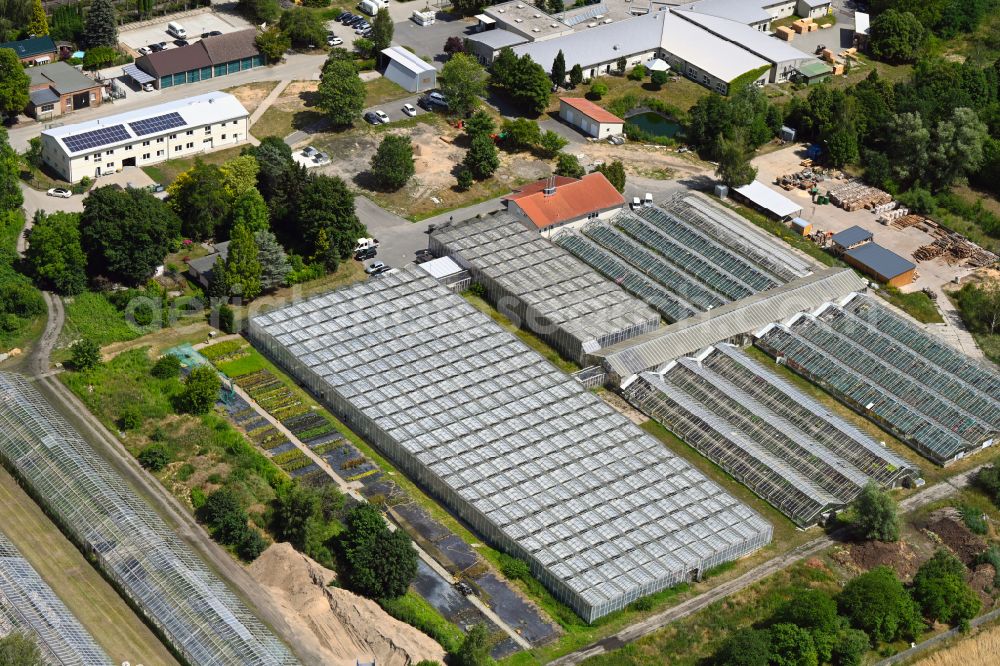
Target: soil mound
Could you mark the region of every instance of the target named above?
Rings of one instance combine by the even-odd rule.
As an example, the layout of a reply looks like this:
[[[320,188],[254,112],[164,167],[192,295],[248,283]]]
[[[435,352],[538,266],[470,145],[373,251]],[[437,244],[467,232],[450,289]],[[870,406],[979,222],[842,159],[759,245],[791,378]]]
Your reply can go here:
[[[932,514],[926,528],[937,535],[945,545],[955,552],[959,559],[968,566],[973,566],[977,556],[988,548],[985,540],[969,530],[957,515],[957,512],[941,510]]]
[[[868,571],[880,565],[886,565],[894,569],[901,580],[907,581],[911,579],[919,567],[918,556],[909,545],[903,542],[890,543],[877,541],[865,541],[867,542],[851,543],[850,548],[850,558],[857,567],[863,571]]]
[[[374,602],[343,589],[328,586],[337,575],[295,550],[287,542],[271,545],[249,568],[250,575],[270,591],[290,623],[308,629],[306,639],[313,643],[308,648],[324,655],[323,666],[354,666],[358,661],[374,661],[381,666],[410,666],[422,660],[444,662],[444,650],[432,639],[416,629],[389,616]]]

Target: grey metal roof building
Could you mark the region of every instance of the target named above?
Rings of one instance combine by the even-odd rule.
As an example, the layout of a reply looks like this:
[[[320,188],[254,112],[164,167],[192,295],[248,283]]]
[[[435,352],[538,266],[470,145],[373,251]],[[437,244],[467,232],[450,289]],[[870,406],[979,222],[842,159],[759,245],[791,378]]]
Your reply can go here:
[[[0,531],[0,635],[6,635],[14,631],[36,635],[39,648],[46,663],[52,666],[92,666],[112,664],[112,660],[97,644],[89,633],[5,535]]]
[[[535,575],[558,598],[590,622],[639,598],[684,581],[718,564],[738,558],[770,542],[772,526],[721,489],[471,305],[414,266],[254,317],[247,324],[250,339],[303,383],[362,436],[433,493],[491,543],[527,562]]]
[[[803,527],[813,524],[852,501],[870,480],[887,487],[920,475],[914,465],[880,445],[734,346],[722,343],[698,354],[673,361],[658,373],[644,373],[628,387],[625,397]]]
[[[855,225],[834,234],[831,238],[832,243],[837,247],[843,249],[850,249],[861,244],[872,241],[874,237],[873,233],[857,225]]]
[[[747,334],[771,323],[789,317],[802,310],[814,308],[825,302],[839,299],[865,288],[865,282],[851,270],[844,268],[827,268],[779,287],[696,315],[635,339],[601,350],[593,355],[607,371],[612,382],[623,384],[639,373],[657,369],[675,359],[723,341],[742,341]]]
[[[90,556],[118,589],[165,638],[186,663],[199,666],[293,666],[298,663],[288,650],[207,565],[173,532],[151,506],[93,449],[23,376],[0,372],[0,456],[77,545]]]
[[[502,212],[487,216],[438,226],[430,235],[429,249],[437,256],[450,256],[471,273],[473,281],[484,285],[488,298],[504,315],[548,341],[565,356],[580,362],[585,354],[656,329],[661,321],[659,315],[640,300],[633,298],[562,249],[528,229],[508,213]]]
[[[827,304],[812,313],[800,313],[783,324],[771,324],[757,333],[756,345],[831,392],[843,402],[868,417],[938,464],[945,465],[980,447],[995,444],[1000,436],[1000,373],[972,361],[869,298],[853,294],[843,305]]]

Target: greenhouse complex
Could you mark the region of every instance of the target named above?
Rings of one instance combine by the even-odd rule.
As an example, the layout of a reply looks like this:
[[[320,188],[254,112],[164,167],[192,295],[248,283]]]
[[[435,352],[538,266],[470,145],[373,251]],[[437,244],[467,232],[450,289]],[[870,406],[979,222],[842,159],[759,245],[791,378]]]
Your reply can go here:
[[[981,447],[994,444],[1000,436],[1000,374],[972,360],[865,296],[855,293],[841,305],[829,303],[810,313],[802,312],[784,323],[767,326],[757,334],[756,345],[788,366],[827,389],[845,403],[877,423],[938,464],[948,464]]]
[[[289,651],[204,563],[190,550],[151,508],[22,376],[0,372],[0,456],[84,552],[93,557],[105,574],[163,635],[187,664],[216,666],[235,665],[274,666],[298,664]],[[87,664],[110,663],[91,660]]]
[[[315,297],[250,319],[247,333],[252,341],[307,386],[359,434],[389,456],[400,468],[435,494],[491,543],[528,563],[535,576],[558,598],[590,622],[643,596],[696,577],[708,569],[752,552],[771,541],[771,525],[599,399],[474,307],[414,266],[369,281]]]
[[[45,662],[53,666],[90,666],[111,664],[112,660],[96,643],[92,637],[4,534],[0,533],[0,637],[17,631],[35,636]]]
[[[644,373],[625,392],[629,400],[801,526],[806,527],[845,507],[869,481],[889,488],[920,474],[912,464],[889,451],[732,345],[719,344],[694,357],[680,358],[658,373]]]
[[[472,279],[485,287],[488,299],[502,313],[546,340],[564,356],[580,363],[584,354],[656,329],[660,323],[660,316],[641,301],[626,294],[619,287],[598,275],[571,255],[525,227],[510,214],[502,212],[483,217],[441,225],[431,233],[429,248],[436,256],[449,256],[470,272]]]

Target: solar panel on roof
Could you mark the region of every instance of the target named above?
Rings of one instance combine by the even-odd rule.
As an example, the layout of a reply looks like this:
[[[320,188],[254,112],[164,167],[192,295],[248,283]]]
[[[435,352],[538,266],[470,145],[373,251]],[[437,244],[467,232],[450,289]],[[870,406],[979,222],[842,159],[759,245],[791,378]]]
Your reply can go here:
[[[184,126],[186,122],[178,112],[173,112],[129,123],[130,128],[138,136],[143,136]]]
[[[129,139],[129,135],[122,124],[113,126],[105,127],[64,138],[63,140],[70,152],[75,153]]]

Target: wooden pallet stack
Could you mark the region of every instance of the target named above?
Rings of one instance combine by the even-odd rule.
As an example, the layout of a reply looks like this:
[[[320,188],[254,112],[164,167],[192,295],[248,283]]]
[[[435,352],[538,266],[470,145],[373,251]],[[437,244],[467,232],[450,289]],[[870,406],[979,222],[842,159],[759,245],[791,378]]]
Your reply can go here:
[[[830,190],[830,196],[831,202],[849,212],[865,208],[873,208],[891,202],[893,196],[881,190],[867,185],[855,179]]]
[[[912,255],[916,261],[927,261],[942,256],[947,263],[954,264],[964,260],[969,267],[984,267],[993,265],[998,261],[998,257],[958,234],[950,233],[936,239],[932,243],[917,248]]]

